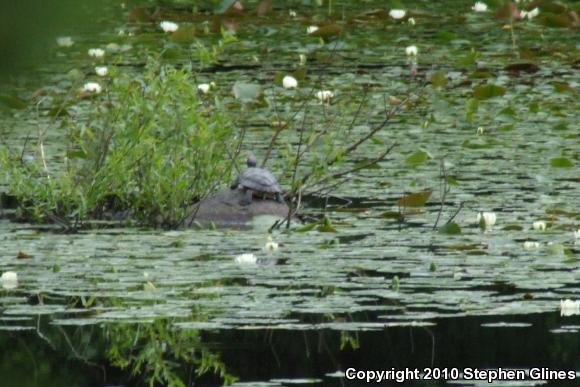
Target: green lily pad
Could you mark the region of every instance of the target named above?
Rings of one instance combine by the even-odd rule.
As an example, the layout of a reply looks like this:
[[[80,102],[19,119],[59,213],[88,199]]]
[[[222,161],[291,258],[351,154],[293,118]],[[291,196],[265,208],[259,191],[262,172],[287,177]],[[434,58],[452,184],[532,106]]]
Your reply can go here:
[[[505,87],[491,84],[485,84],[487,85],[482,85],[474,87],[474,97],[480,100],[490,99],[491,98],[503,96],[507,90]]]

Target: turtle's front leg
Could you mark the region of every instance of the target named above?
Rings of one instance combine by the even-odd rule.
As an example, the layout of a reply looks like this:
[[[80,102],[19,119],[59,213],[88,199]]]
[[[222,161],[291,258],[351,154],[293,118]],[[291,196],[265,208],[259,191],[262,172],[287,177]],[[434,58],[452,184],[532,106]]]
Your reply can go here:
[[[240,205],[245,206],[250,205],[252,202],[252,191],[247,189],[244,189],[243,192],[243,198],[239,201]]]

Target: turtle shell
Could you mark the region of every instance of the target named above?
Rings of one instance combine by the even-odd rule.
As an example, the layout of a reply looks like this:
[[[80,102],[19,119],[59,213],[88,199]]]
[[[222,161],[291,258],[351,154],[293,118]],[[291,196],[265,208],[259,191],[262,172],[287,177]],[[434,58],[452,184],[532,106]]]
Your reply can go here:
[[[281,193],[282,189],[277,180],[269,171],[263,168],[255,167],[251,167],[244,171],[239,178],[239,184],[244,188],[259,192],[274,193]]]

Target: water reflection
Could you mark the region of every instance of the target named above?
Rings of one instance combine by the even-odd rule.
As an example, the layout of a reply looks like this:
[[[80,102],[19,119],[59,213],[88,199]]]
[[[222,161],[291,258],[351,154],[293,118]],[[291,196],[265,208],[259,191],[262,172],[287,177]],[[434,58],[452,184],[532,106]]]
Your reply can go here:
[[[347,368],[378,370],[433,367],[494,369],[499,367],[527,370],[534,367],[580,371],[580,317],[562,319],[556,312],[530,315],[481,318],[474,317],[438,319],[432,327],[407,326],[389,327],[374,331],[304,330],[258,329],[254,330],[204,330],[175,328],[175,320],[161,319],[149,322],[142,322],[60,327],[52,325],[47,318],[4,321],[0,343],[4,350],[0,370],[4,386],[73,386],[194,385],[213,386],[236,381],[240,385],[262,382],[266,385],[308,384],[329,385],[356,385],[341,377]],[[413,384],[416,385],[448,385],[443,381]],[[20,326],[28,326],[31,330],[16,332],[10,330]]]

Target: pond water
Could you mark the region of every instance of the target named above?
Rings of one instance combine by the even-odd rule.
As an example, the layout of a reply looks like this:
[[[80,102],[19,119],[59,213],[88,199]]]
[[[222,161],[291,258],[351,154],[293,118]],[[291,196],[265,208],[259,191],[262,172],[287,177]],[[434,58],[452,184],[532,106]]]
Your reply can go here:
[[[267,249],[269,222],[244,231],[224,229],[167,231],[136,228],[107,228],[68,234],[54,228],[0,220],[0,271],[18,273],[17,287],[6,285],[0,294],[1,385],[96,386],[159,384],[276,386],[281,385],[361,385],[343,378],[345,369],[382,370],[431,367],[528,370],[540,367],[569,371],[580,378],[580,317],[576,310],[560,310],[561,300],[580,300],[579,238],[575,232],[580,228],[580,161],[578,25],[568,21],[576,5],[542,2],[537,19],[517,21],[512,32],[508,19],[495,19],[495,8],[477,14],[466,1],[413,2],[405,6],[412,12],[399,21],[389,16],[384,3],[335,1],[319,6],[301,4],[277,5],[269,15],[256,17],[253,2],[227,26],[236,29],[237,41],[227,47],[219,65],[202,68],[198,82],[216,82],[213,90],[249,132],[245,149],[265,153],[275,120],[293,120],[321,126],[350,121],[345,105],[366,100],[353,131],[362,134],[382,119],[386,99],[391,103],[419,90],[425,79],[431,82],[414,107],[404,110],[348,161],[354,165],[397,143],[388,158],[350,178],[323,197],[308,197],[304,212],[311,216],[326,214],[335,230],[293,228],[272,233],[278,249]],[[40,128],[47,129],[46,160],[57,170],[62,163],[64,131],[45,106],[37,116],[31,106],[15,107],[14,100],[32,105],[37,92],[53,102],[62,98],[72,86],[71,69],[82,75],[81,82],[100,79],[92,73],[95,63],[139,75],[148,54],[162,51],[175,64],[188,64],[189,56],[172,45],[158,26],[160,20],[191,21],[207,41],[216,41],[211,13],[161,7],[151,22],[135,24],[135,8],[113,4],[104,7],[111,16],[99,21],[100,33],[70,32],[75,44],[67,49],[53,44],[46,65],[5,82],[1,94],[3,143],[18,148]],[[266,98],[264,103],[241,107],[232,94],[232,85],[240,80],[262,84]],[[397,201],[406,194],[432,190],[426,205],[400,219]],[[343,34],[326,41],[305,32],[308,25],[339,25]],[[307,68],[298,89],[282,89],[279,76]],[[269,166],[287,187],[290,178],[282,156],[276,153]],[[442,233],[433,229],[444,203],[439,226],[455,215],[461,234]],[[573,385],[574,381],[540,378],[499,385]],[[436,380],[415,381],[413,385],[487,385],[487,381]],[[476,219],[479,212],[495,213],[496,223],[482,232]],[[320,104],[312,94],[321,87],[335,93],[331,105]],[[106,47],[108,53],[96,63],[85,54],[90,47]],[[452,178],[449,192],[442,197],[441,163]],[[67,107],[82,120],[85,101]],[[417,45],[417,57],[406,57],[406,46]],[[242,254],[254,254],[256,260],[235,259]],[[309,107],[309,116],[299,109],[304,100]]]

